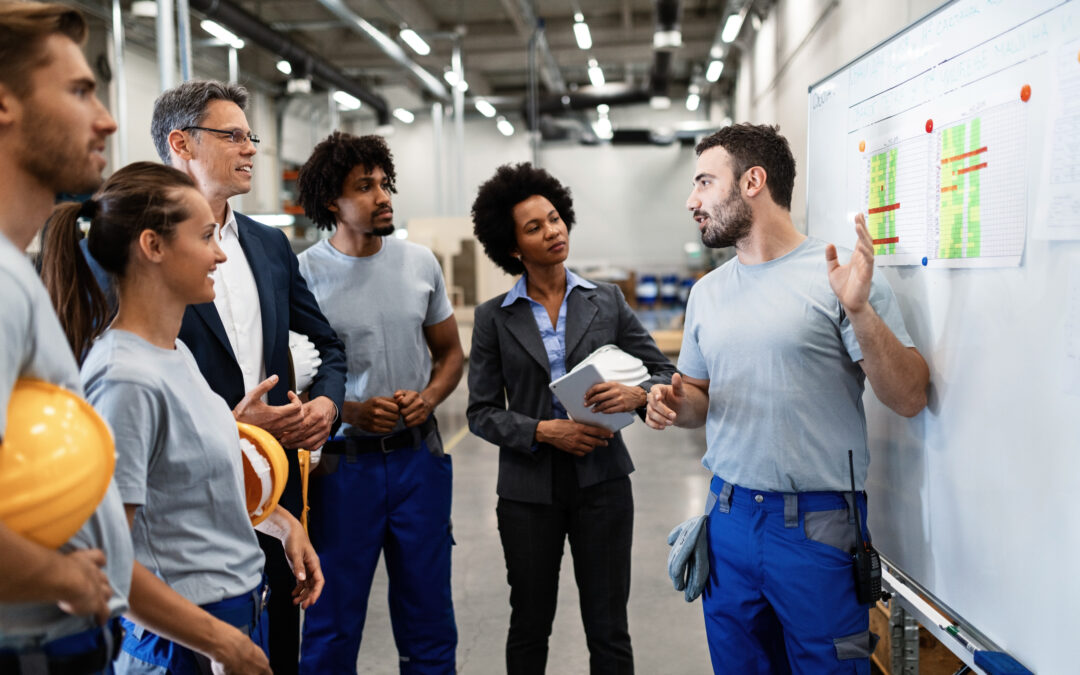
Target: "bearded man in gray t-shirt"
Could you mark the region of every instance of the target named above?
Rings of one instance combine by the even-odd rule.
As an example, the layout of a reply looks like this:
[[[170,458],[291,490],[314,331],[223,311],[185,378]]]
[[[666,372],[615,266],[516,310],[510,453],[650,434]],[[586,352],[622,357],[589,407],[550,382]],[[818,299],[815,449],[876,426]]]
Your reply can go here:
[[[801,234],[789,216],[796,167],[787,142],[774,127],[740,124],[724,128],[701,141],[688,205],[706,247],[735,246],[736,256],[694,285],[688,303],[679,371],[670,385],[655,385],[649,395],[647,421],[653,428],[706,426],[708,446],[702,463],[714,473],[706,531],[710,569],[702,598],[714,672],[789,672],[840,673],[868,667],[873,644],[866,606],[857,601],[852,564],[855,540],[854,508],[857,504],[865,539],[866,499],[862,490],[869,460],[861,395],[867,378],[881,402],[903,416],[915,416],[925,405],[930,371],[906,332],[895,298],[883,279],[874,277],[874,245],[861,214],[856,217],[857,244],[847,264],[840,264],[836,247]],[[850,502],[848,453],[852,449],[857,496]]]

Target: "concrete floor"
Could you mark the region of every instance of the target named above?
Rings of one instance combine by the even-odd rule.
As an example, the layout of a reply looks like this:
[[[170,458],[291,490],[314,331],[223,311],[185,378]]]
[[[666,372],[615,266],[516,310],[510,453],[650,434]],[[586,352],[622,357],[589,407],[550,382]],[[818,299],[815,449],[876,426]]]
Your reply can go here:
[[[703,511],[709,475],[700,463],[704,447],[704,430],[654,432],[639,420],[622,431],[637,469],[632,475],[636,511],[635,518],[629,622],[637,673],[672,675],[710,673],[700,600],[688,605],[666,575],[667,535],[676,524]],[[466,675],[487,675],[505,672],[504,645],[509,619],[509,590],[495,516],[498,449],[467,432],[466,423],[467,390],[464,377],[461,386],[437,411],[443,436],[454,462],[453,522],[456,545],[453,556],[453,591],[458,631],[457,672]],[[554,675],[588,674],[588,655],[578,608],[578,598],[568,545],[564,554],[557,613],[550,644],[547,672]],[[386,675],[397,673],[397,653],[391,630],[386,599],[387,577],[381,563],[371,594],[364,637],[358,661],[358,673]]]

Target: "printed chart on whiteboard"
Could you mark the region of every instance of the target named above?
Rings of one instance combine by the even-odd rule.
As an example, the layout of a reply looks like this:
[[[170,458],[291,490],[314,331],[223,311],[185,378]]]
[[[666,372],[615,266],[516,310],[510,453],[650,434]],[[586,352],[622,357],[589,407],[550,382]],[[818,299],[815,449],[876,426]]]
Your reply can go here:
[[[991,105],[983,100],[977,109],[958,110],[940,109],[948,120],[920,119],[917,131],[911,134],[913,116],[908,116],[908,136],[899,133],[898,120],[889,119],[850,135],[854,146],[856,136],[870,136],[876,126],[889,137],[857,141],[862,163],[863,209],[879,265],[923,265],[933,267],[981,267],[1014,266],[1020,263],[1025,241],[1026,223],[1025,157],[1023,135],[1026,125],[1024,103],[1020,99]]]
[[[867,225],[874,243],[875,255],[879,264],[895,265],[918,264],[926,252],[927,220],[928,167],[930,160],[930,146],[925,136],[900,140],[888,139],[867,151],[868,157],[865,168],[868,177],[865,182]]]
[[[1017,101],[1003,104],[941,129],[936,143],[939,172],[936,226],[932,230],[927,253],[928,261],[936,264],[965,260],[977,267],[1018,264],[1025,242],[1026,188],[1023,180],[1025,155],[1022,134],[1025,128],[1023,103]]]

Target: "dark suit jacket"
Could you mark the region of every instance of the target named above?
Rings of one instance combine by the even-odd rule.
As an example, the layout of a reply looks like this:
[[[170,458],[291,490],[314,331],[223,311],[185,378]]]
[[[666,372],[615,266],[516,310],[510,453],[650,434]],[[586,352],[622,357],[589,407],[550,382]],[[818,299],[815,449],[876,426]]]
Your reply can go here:
[[[507,307],[501,307],[505,293],[476,307],[469,369],[469,403],[467,413],[471,432],[501,448],[497,489],[498,496],[524,502],[550,504],[552,496],[552,453],[561,451],[549,445],[535,443],[535,432],[539,421],[552,418],[549,361],[529,302],[523,298]],[[596,289],[574,288],[567,299],[566,330],[566,366],[568,371],[599,347],[610,343],[643,360],[651,378],[641,386],[647,389],[657,383],[669,383],[676,368],[658,349],[615,285],[598,283]],[[575,460],[579,485],[585,487],[630,474],[634,468],[621,434],[617,432],[607,445]]]
[[[343,345],[325,318],[298,269],[298,262],[284,233],[236,212],[240,244],[253,273],[259,297],[263,333],[264,361],[267,376],[278,374],[279,381],[266,398],[270,405],[288,404],[290,363],[288,332],[292,330],[307,336],[318,350],[322,361],[310,389],[310,397],[326,396],[334,402],[340,414],[343,404],[347,368]],[[214,391],[223,397],[230,407],[235,407],[245,395],[243,376],[214,303],[191,305],[185,311],[179,337],[192,352],[202,373]],[[289,479],[281,503],[296,515],[300,506],[299,471],[296,452],[287,452],[290,468]]]

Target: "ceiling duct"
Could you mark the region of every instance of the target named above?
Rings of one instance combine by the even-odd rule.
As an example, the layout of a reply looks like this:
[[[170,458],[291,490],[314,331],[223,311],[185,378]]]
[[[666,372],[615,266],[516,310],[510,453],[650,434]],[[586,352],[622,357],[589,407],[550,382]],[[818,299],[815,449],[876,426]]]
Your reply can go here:
[[[295,68],[295,75],[312,77],[332,87],[354,96],[372,108],[375,112],[379,125],[390,125],[390,112],[386,99],[362,86],[325,60],[294,42],[242,8],[224,0],[189,0],[190,7],[235,32],[242,37],[290,62]]]
[[[443,102],[450,102],[450,96],[447,90],[438,79],[410,58],[398,44],[352,10],[341,0],[319,0],[320,4],[354,30],[378,46],[387,56],[400,65],[417,78],[431,95]]]
[[[655,9],[656,24],[654,34],[654,62],[650,74],[649,92],[653,96],[666,96],[671,78],[671,64],[673,51],[682,46],[680,21],[681,15],[681,4],[679,0],[656,0]]]

